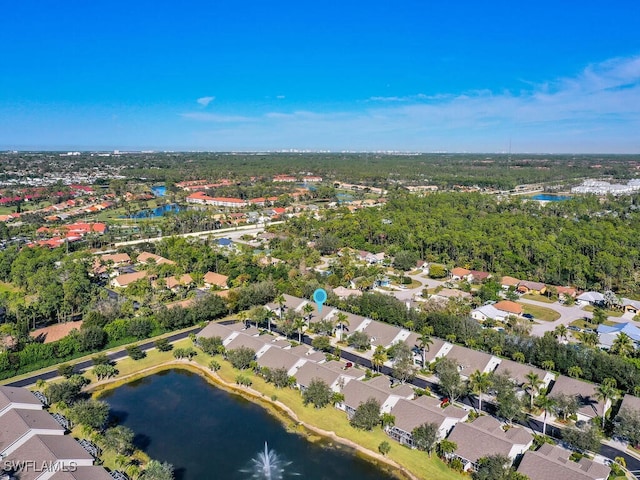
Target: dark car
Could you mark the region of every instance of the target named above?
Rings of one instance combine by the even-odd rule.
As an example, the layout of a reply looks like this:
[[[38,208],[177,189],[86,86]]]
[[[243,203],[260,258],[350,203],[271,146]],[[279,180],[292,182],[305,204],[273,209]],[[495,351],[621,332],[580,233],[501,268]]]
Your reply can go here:
[[[524,318],[530,319],[528,320],[533,321],[534,317],[532,314],[526,313],[522,315]]]

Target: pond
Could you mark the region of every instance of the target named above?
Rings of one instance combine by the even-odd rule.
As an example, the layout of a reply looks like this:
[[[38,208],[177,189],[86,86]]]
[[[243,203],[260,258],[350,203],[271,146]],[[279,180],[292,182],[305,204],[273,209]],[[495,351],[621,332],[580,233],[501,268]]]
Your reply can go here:
[[[160,217],[164,215],[169,212],[178,212],[182,209],[176,204],[164,204],[166,205],[159,206],[153,209],[146,209],[135,213],[129,216],[129,218],[136,219],[153,218]]]
[[[563,201],[571,199],[571,196],[560,195],[542,194],[538,194],[532,197],[533,200],[544,201],[550,201],[552,202]]]
[[[113,415],[119,423],[132,429],[136,434],[134,442],[152,458],[175,465],[176,480],[196,480],[264,478],[253,460],[263,453],[267,441],[270,454],[275,450],[278,458],[271,461],[284,471],[282,477],[319,480],[351,478],[361,480],[389,480],[393,478],[372,464],[352,454],[351,450],[344,448],[330,448],[325,444],[308,442],[298,435],[286,431],[281,422],[260,406],[210,385],[197,374],[178,369],[165,371],[121,386],[102,395],[100,399],[109,403]],[[274,474],[273,479],[280,478]]]

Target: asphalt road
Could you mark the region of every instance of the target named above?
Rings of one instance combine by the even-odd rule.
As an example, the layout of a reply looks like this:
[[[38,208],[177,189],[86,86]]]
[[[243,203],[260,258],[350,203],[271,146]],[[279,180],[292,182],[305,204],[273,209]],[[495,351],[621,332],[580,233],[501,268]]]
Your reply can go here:
[[[40,380],[49,380],[58,377],[59,375],[56,368],[43,373],[34,375],[8,384],[8,386],[21,387],[25,387],[33,384]],[[192,333],[197,333],[200,329],[200,327],[195,327],[189,330],[174,334],[168,337],[166,337],[169,342],[177,341],[186,338]],[[119,360],[128,356],[125,348],[108,354],[106,355],[113,361]],[[91,360],[87,360],[74,364],[76,371],[81,372],[93,366],[93,362]],[[153,339],[140,344],[139,347],[144,351],[155,348]]]

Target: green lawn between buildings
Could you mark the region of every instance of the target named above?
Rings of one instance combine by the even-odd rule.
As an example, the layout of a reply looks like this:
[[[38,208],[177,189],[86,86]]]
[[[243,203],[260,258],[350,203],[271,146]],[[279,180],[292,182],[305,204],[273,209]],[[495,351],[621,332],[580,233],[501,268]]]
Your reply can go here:
[[[561,315],[556,311],[549,308],[539,306],[535,305],[526,304],[522,303],[522,305],[524,312],[533,315],[536,320],[547,321],[554,321],[559,319]]]

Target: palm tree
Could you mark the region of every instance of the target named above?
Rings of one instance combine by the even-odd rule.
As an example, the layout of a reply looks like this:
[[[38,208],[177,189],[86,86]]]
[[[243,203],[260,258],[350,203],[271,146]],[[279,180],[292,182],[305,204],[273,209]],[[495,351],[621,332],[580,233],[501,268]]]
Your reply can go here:
[[[300,343],[302,343],[301,338],[302,332],[306,325],[305,319],[301,317],[297,315],[293,322],[293,326],[294,330],[298,332],[299,342]]]
[[[381,368],[388,359],[386,350],[383,345],[378,345],[376,348],[372,357],[372,363],[378,372],[380,372]]]
[[[347,326],[349,326],[348,315],[343,312],[339,312],[336,317],[337,319],[337,323],[339,326],[341,332],[340,339],[341,341],[344,340],[344,331]]]
[[[524,388],[529,391],[531,403],[530,404],[530,409],[533,410],[534,399],[539,390],[539,388],[543,383],[538,374],[532,371],[525,375],[526,381],[524,385]]]
[[[596,387],[596,398],[603,402],[602,422],[602,426],[603,430],[605,426],[605,417],[607,406],[608,401],[613,399],[618,396],[617,383],[614,378],[609,377],[604,379],[602,383]]]
[[[305,320],[310,323],[310,322],[314,308],[312,304],[310,303],[306,303],[308,304],[305,304],[302,310],[305,315]]]
[[[286,303],[286,299],[282,293],[276,297],[275,301],[278,305],[279,307],[279,314],[280,320],[282,320],[284,311],[284,307]]]
[[[633,353],[635,349],[632,340],[626,333],[622,332],[616,338],[613,343],[611,348],[611,352],[617,355],[624,357],[628,357]]]
[[[268,331],[271,332],[272,322],[277,316],[275,312],[272,310],[267,310],[265,313],[268,323]]]
[[[570,377],[574,378],[578,378],[582,376],[583,374],[583,370],[578,366],[575,365],[568,368],[567,373]]]
[[[433,345],[433,340],[431,339],[431,335],[433,332],[433,327],[425,327],[420,333],[420,335],[417,340],[418,342],[418,346],[420,347],[422,356],[422,367],[426,369],[426,352],[429,351],[430,345]]]
[[[488,373],[477,370],[471,374],[469,378],[469,386],[471,391],[478,396],[478,401],[479,405],[478,409],[481,413],[482,410],[481,405],[482,399],[482,395],[488,391],[492,384],[490,374]]]
[[[513,353],[512,358],[515,361],[520,363],[524,363],[526,359],[524,353],[518,351]]]
[[[553,370],[555,369],[555,362],[552,360],[546,360],[541,363],[543,369],[552,371]]]
[[[546,395],[540,395],[537,399],[537,403],[538,407],[544,411],[543,428],[543,436],[545,436],[546,432],[547,416],[549,411],[554,407],[556,403],[555,399]]]
[[[560,324],[555,328],[554,333],[557,337],[562,338],[566,341],[567,339],[568,330],[566,326],[564,324]]]
[[[584,332],[580,334],[580,338],[582,342],[586,345],[591,347],[595,347],[598,343],[598,336],[597,334],[592,332],[588,333]]]
[[[249,315],[248,311],[245,310],[238,313],[238,319],[244,323],[245,323],[245,327],[248,319],[249,319]]]

